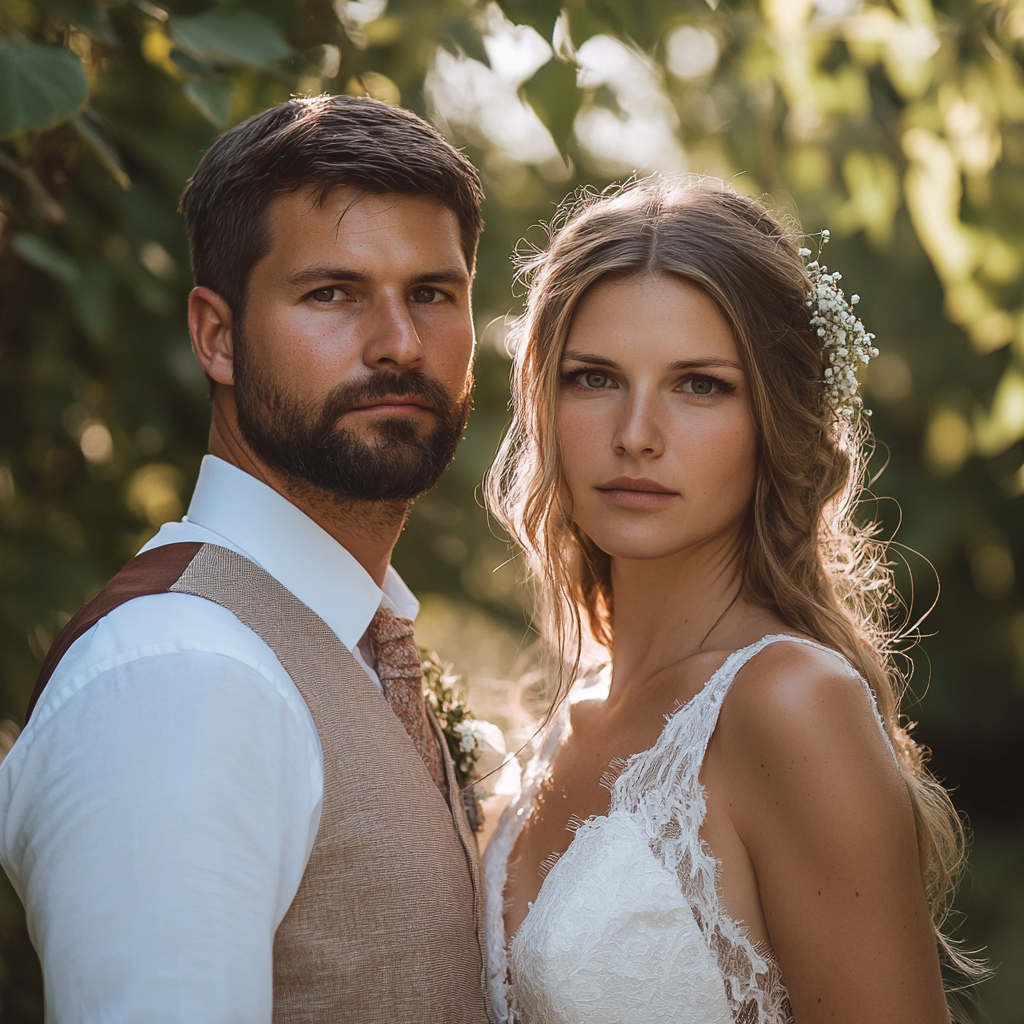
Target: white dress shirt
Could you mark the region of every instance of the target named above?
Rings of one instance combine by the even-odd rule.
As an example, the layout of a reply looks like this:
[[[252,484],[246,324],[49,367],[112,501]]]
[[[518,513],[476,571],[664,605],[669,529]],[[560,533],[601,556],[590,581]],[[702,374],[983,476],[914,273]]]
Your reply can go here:
[[[23,733],[0,768],[0,860],[27,908],[30,934],[42,961],[50,1024],[228,1024],[270,1024],[272,1011],[272,947],[275,930],[295,896],[316,835],[323,799],[322,751],[306,704],[271,649],[227,610],[190,594],[139,597],[113,611],[73,644],[50,679]],[[146,548],[188,540],[228,547],[258,564],[321,617],[376,680],[358,645],[381,602],[414,619],[419,604],[390,567],[383,592],[348,551],[282,496],[247,473],[207,455],[185,520],[164,526]]]

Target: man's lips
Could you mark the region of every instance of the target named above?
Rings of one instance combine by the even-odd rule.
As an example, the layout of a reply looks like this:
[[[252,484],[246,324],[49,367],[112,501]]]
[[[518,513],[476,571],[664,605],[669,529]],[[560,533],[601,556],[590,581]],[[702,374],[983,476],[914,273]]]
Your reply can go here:
[[[391,415],[413,415],[420,411],[434,412],[433,406],[423,398],[416,396],[387,396],[371,400],[353,406],[350,411],[355,412],[364,412],[385,413]]]
[[[656,481],[648,478],[620,476],[596,487],[599,491],[616,504],[630,508],[643,508],[660,507],[680,495],[674,491]]]

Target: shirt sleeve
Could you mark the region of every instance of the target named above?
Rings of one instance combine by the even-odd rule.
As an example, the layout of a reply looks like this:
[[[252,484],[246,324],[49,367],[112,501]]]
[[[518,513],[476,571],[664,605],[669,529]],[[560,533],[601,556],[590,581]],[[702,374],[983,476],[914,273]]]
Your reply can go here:
[[[137,1024],[271,1024],[273,937],[301,881],[317,827],[322,803],[322,756],[309,713],[277,662],[278,675],[257,663],[208,650],[149,651],[129,653],[102,667],[16,746],[17,764],[4,766],[0,797],[7,809],[0,846],[4,863],[27,907],[30,932],[43,966],[48,1019],[56,1024],[103,1021]]]

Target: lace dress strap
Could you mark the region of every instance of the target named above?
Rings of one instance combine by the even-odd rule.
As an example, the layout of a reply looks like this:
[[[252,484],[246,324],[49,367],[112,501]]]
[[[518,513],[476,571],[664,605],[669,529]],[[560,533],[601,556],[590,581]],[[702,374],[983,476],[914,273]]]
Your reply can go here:
[[[614,786],[612,806],[634,810],[647,801],[644,796],[655,796],[673,791],[688,791],[696,784],[710,740],[715,731],[724,700],[739,671],[764,648],[779,642],[795,643],[833,654],[839,653],[817,642],[786,634],[771,634],[731,654],[695,696],[668,716],[666,727],[654,746],[628,759]],[[876,720],[892,756],[898,762],[869,685],[862,679]]]
[[[836,654],[834,650],[809,640],[785,634],[769,635],[729,656],[696,696],[670,716],[655,746],[629,759],[613,788],[612,809],[621,809],[644,820],[652,851],[676,875],[709,947],[717,957],[734,1019],[752,1024],[783,1024],[793,1019],[782,976],[769,951],[757,946],[743,925],[730,917],[721,902],[718,887],[719,864],[699,834],[706,815],[706,794],[698,777],[725,698],[739,671],[766,646],[781,642],[795,643]],[[870,688],[864,681],[880,729],[889,741]]]

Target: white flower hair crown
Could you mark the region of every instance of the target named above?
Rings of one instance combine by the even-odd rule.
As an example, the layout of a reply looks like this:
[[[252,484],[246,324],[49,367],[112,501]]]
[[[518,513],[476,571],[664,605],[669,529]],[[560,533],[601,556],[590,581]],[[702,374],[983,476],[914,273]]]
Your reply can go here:
[[[811,324],[829,355],[829,366],[823,371],[826,400],[838,417],[850,421],[863,406],[856,371],[880,353],[873,344],[875,335],[866,331],[863,324],[853,311],[861,296],[853,293],[848,301],[838,283],[843,276],[837,272],[830,273],[817,259],[805,265],[813,289],[805,303],[811,311]],[[830,239],[830,232],[825,228],[820,235],[822,248]],[[797,253],[804,258],[813,255],[809,248],[800,248]],[[871,416],[870,410],[864,410],[866,416]]]

